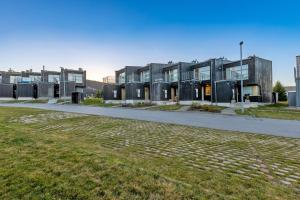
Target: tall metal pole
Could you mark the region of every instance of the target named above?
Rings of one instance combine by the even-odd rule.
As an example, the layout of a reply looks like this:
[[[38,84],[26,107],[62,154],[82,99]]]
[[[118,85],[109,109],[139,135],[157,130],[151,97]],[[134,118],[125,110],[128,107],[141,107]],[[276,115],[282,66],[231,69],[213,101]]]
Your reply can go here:
[[[243,80],[242,65],[242,51],[243,41],[241,41],[240,44],[240,67],[241,73],[240,71],[241,77],[241,110],[243,114],[244,112],[244,102],[243,95],[244,97],[243,88]]]

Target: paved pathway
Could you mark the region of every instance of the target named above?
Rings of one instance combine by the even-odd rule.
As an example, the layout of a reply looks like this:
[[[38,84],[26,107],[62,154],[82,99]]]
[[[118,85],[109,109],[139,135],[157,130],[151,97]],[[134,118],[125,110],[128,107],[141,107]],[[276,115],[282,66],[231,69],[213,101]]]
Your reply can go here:
[[[79,113],[112,117],[132,119],[176,124],[219,129],[255,133],[269,134],[273,135],[291,137],[300,138],[300,122],[292,120],[281,120],[273,119],[255,118],[244,116],[232,116],[226,115],[195,112],[174,112],[160,111],[140,110],[125,108],[107,108],[76,105],[39,104],[0,104],[0,106],[13,107],[24,107],[60,111]]]

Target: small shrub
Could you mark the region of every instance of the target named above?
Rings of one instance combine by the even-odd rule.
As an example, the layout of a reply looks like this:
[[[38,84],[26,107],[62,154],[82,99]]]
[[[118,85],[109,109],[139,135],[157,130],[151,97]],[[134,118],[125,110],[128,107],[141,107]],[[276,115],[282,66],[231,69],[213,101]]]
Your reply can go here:
[[[104,104],[104,102],[103,98],[86,98],[82,103],[82,104],[87,105],[99,105]]]
[[[193,110],[204,111],[209,112],[220,113],[225,107],[220,106],[208,105],[192,104],[189,110]]]

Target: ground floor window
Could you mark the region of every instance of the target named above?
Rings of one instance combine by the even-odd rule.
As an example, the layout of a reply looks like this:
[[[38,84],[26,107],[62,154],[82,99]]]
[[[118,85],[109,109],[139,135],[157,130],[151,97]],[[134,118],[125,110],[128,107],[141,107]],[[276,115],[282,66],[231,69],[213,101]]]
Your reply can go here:
[[[164,90],[164,95],[167,100],[168,95],[168,91],[166,90]]]
[[[117,90],[113,90],[113,97],[116,98],[117,98]]]
[[[205,94],[206,96],[210,96],[211,94],[211,86],[210,85],[206,85],[205,88]]]
[[[259,86],[247,86],[243,87],[244,89],[243,93],[245,94],[243,95],[256,96],[260,96],[260,90]]]
[[[140,98],[141,96],[140,89],[135,90],[137,91],[137,97]]]
[[[198,98],[198,88],[195,89],[196,98]]]

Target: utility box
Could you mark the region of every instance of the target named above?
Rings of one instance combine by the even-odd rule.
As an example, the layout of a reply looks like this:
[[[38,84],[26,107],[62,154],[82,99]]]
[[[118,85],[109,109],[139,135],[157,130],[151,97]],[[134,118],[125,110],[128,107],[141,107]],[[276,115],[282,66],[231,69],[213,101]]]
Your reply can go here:
[[[72,103],[75,104],[79,104],[81,102],[82,96],[80,92],[72,92]]]
[[[288,92],[288,105],[294,107],[296,106],[296,92],[294,91],[290,91],[292,92]]]

